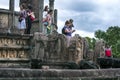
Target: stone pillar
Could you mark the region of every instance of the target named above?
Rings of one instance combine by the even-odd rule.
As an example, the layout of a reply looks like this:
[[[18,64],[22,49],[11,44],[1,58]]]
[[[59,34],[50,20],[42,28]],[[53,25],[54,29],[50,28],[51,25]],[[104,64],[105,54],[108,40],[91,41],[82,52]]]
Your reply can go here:
[[[27,5],[32,3],[32,0],[20,0],[20,4],[25,3]]]
[[[53,10],[54,10],[54,0],[49,0],[49,8]]]
[[[53,9],[53,18],[52,16],[53,20],[52,18],[52,23],[54,23],[54,1],[56,0],[49,0],[49,7],[52,11]]]
[[[58,25],[57,24],[57,9],[55,9],[54,12],[54,24]]]
[[[39,32],[42,32],[42,27],[43,27],[42,23],[43,17],[43,12],[44,4],[44,0],[39,0]]]
[[[8,30],[9,34],[11,29],[12,30],[13,29],[15,20],[14,19],[14,7],[15,1],[14,0],[10,0],[9,3],[9,9],[11,12],[12,13],[8,15],[8,20],[9,18],[8,23],[9,28]]]

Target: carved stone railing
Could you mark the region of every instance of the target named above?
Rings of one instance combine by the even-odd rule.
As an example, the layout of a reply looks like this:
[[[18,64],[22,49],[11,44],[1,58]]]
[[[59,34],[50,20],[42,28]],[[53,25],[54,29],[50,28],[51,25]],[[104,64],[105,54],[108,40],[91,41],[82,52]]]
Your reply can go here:
[[[44,65],[53,66],[62,66],[62,67],[67,65],[68,66],[74,66],[74,69],[76,65],[79,66],[80,61],[83,60],[83,53],[84,49],[83,40],[79,35],[74,35],[76,36],[72,37],[70,44],[71,43],[70,47],[67,48],[66,45],[66,39],[65,35],[57,33],[58,32],[53,32],[52,34],[48,35],[46,35],[42,33],[37,32],[33,34],[35,35],[28,35],[26,34],[22,35],[18,34],[0,33],[0,67],[17,67],[40,68]],[[36,65],[38,67],[33,67]],[[56,67],[51,67],[54,68]]]
[[[13,15],[13,13],[11,11],[4,9],[0,9],[0,32],[4,33],[9,32],[7,31],[13,29],[12,32],[12,33],[17,33],[16,29],[17,31],[16,27],[17,29],[18,23],[18,12],[14,12],[14,21],[13,23],[14,23],[14,25],[10,25],[12,24],[11,21],[13,21],[12,19],[13,18],[9,18],[13,16],[10,15]],[[13,31],[14,31],[15,32],[13,32]],[[10,19],[11,19],[11,20],[10,20]]]
[[[82,37],[81,37],[78,35],[77,35],[73,37],[72,38],[70,43],[71,43],[70,47],[68,48],[67,49],[66,43],[66,39],[67,39],[65,35],[61,34],[60,34],[56,32],[47,36],[41,33],[38,33],[38,32],[34,34],[34,39],[33,37],[34,41],[33,39],[34,43],[34,47],[32,51],[33,51],[32,60],[33,60],[31,65],[33,65],[33,66],[37,64],[36,62],[38,62],[38,65],[36,65],[40,67],[39,68],[41,67],[39,65],[60,65],[58,66],[62,65],[61,66],[69,65],[69,63],[76,64],[74,65],[79,65],[79,63],[82,59],[83,61],[83,42]]]
[[[31,36],[27,35],[26,37],[26,35],[10,34],[4,33],[0,33],[0,67],[27,67],[31,66],[29,65],[30,59],[31,50],[30,52],[31,48],[30,50],[31,47],[30,44],[30,40]],[[25,65],[27,66],[24,66]]]

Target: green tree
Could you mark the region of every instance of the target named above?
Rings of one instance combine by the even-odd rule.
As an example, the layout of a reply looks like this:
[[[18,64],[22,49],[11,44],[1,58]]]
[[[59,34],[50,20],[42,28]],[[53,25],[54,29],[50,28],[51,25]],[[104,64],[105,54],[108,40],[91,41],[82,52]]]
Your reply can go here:
[[[93,50],[95,46],[96,39],[95,38],[85,37],[87,40],[89,45],[89,49]]]
[[[106,33],[105,32],[101,30],[97,30],[96,32],[95,30],[95,37],[99,39],[104,39],[106,37]]]

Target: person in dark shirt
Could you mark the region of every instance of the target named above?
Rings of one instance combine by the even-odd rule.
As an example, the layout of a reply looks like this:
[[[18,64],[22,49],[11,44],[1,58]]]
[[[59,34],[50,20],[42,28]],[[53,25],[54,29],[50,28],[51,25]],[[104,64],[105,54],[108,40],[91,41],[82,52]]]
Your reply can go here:
[[[28,8],[26,11],[27,12],[26,23],[26,29],[25,34],[30,34],[30,32],[32,25],[32,20],[30,16],[33,14],[32,7],[29,3]]]

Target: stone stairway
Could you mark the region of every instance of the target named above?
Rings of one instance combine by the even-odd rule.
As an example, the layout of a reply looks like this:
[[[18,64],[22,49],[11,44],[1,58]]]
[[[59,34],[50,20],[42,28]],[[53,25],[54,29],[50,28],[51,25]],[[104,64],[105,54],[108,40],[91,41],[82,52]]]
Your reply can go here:
[[[87,70],[89,69],[83,70],[72,70],[68,69],[70,70],[62,69],[45,69],[47,70],[43,69],[27,69],[23,68],[25,69],[21,68],[0,68],[0,80],[120,80],[120,69],[95,69]]]
[[[31,66],[29,65],[30,61],[30,51],[31,53],[30,49],[31,51],[30,47],[31,49],[30,42],[30,38],[32,38],[32,36],[30,35],[26,35],[14,34],[4,33],[0,33],[0,68],[20,68],[22,67],[23,68]]]

